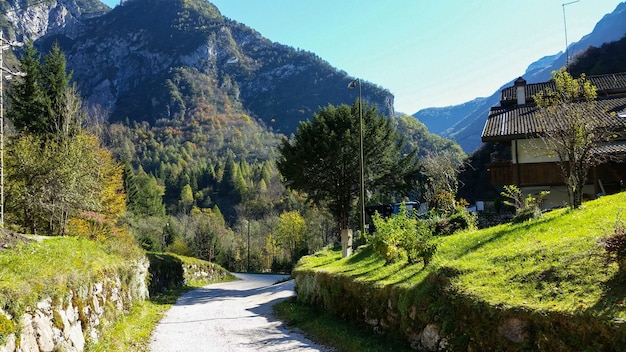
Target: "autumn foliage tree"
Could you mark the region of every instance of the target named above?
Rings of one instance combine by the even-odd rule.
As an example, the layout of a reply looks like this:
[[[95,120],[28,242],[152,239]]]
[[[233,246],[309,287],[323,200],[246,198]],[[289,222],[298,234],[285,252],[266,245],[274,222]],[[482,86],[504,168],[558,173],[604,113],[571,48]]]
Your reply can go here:
[[[69,83],[71,75],[66,72],[65,56],[57,45],[42,59],[30,43],[20,59],[21,69],[27,75],[21,80],[13,82],[9,115],[18,133],[10,138],[6,152],[6,185],[8,218],[27,232],[62,236],[67,233],[69,220],[81,218],[73,223],[73,229],[82,229],[87,235],[97,228],[99,233],[113,234],[116,230],[116,221],[126,210],[125,194],[123,187],[122,167],[102,145],[96,137],[83,132],[80,127],[83,119],[81,101],[74,86]]]

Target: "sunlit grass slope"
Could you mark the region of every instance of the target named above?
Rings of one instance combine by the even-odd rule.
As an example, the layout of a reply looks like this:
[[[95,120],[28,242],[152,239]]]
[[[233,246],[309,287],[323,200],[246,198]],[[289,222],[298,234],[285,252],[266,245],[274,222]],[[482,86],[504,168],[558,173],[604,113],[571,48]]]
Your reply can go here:
[[[78,286],[87,282],[94,282],[100,279],[99,275],[105,272],[130,267],[133,258],[138,258],[142,255],[142,251],[132,245],[127,248],[112,248],[100,243],[77,237],[50,237],[40,242],[32,242],[20,244],[14,249],[0,252],[0,307],[9,307],[13,313],[21,314],[26,306],[32,305],[40,299],[46,297],[58,297],[67,295],[68,287]]]
[[[431,264],[425,269],[422,264],[408,265],[404,262],[385,265],[385,261],[365,246],[352,257],[341,259],[340,252],[328,250],[303,259],[295,270],[320,270],[353,277],[355,281],[384,286],[391,285],[417,291],[429,286],[427,279],[433,273],[445,276],[449,283],[449,289],[464,297],[492,306],[528,310],[591,314],[609,319],[626,317],[626,309],[623,305],[626,295],[626,279],[620,275],[616,264],[606,264],[603,251],[597,240],[610,232],[618,216],[626,217],[626,192],[585,203],[582,209],[573,211],[565,209],[545,213],[542,219],[519,224],[505,224],[477,231],[465,231],[440,239],[438,250]]]

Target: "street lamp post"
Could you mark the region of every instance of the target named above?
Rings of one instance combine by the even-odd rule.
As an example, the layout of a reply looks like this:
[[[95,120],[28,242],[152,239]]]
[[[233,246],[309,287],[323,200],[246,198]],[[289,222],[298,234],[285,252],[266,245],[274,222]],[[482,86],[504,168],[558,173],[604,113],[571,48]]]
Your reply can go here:
[[[360,158],[359,162],[360,170],[360,210],[359,208],[360,216],[360,228],[361,236],[365,235],[365,197],[364,174],[364,158],[363,135],[363,121],[362,104],[361,83],[361,79],[357,78],[351,82],[348,86],[349,89],[353,89],[358,82],[358,90],[359,112],[359,137],[360,145],[359,150]]]
[[[15,76],[25,76],[25,74],[21,72],[13,72],[4,67],[3,56],[3,51],[13,47],[21,47],[24,43],[13,41],[10,42],[2,37],[4,32],[0,31],[0,228],[4,228],[4,153],[4,88],[3,84],[5,77],[7,80]],[[7,73],[6,78],[5,73]]]

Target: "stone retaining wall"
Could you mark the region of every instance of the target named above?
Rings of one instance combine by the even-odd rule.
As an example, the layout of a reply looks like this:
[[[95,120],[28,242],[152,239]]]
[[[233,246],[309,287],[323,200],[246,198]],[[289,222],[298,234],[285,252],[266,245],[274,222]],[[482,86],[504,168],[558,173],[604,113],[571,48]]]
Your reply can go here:
[[[381,286],[358,281],[351,277],[326,272],[322,270],[300,270],[296,267],[292,274],[296,282],[295,289],[299,303],[315,306],[327,312],[391,337],[407,340],[413,348],[423,351],[518,351],[522,350],[543,351],[602,350],[610,351],[622,350],[626,342],[626,320],[610,321],[589,314],[548,311],[537,312],[523,307],[493,306],[456,292],[449,286],[449,279],[456,274],[443,269],[432,273],[417,287],[394,285]]]
[[[151,295],[193,282],[199,283],[220,281],[229,277],[230,273],[217,265],[212,263],[195,260],[190,260],[191,264],[175,256],[168,254],[149,254],[137,260],[130,268],[124,268],[117,271],[112,270],[101,273],[102,279],[94,283],[83,282],[73,287],[68,287],[68,292],[62,297],[47,297],[42,299],[33,307],[26,307],[26,313],[19,317],[15,317],[0,309],[0,340],[5,342],[0,345],[0,352],[28,352],[45,351],[82,352],[88,342],[96,343],[100,336],[100,330],[105,321],[114,322],[117,316],[130,308],[135,301],[147,299]],[[11,333],[3,337],[3,326],[16,326],[18,333]]]
[[[83,286],[68,288],[67,296],[54,298],[48,297],[40,300],[35,307],[27,307],[26,312],[20,317],[13,317],[0,309],[0,314],[17,326],[19,334],[12,333],[5,337],[5,344],[0,346],[0,352],[62,351],[66,352],[83,351],[87,340],[98,342],[100,328],[105,319],[112,321],[115,315],[131,306],[133,301],[146,299],[148,295],[147,285],[148,267],[148,260],[144,257],[135,263],[130,271],[124,270],[104,273],[101,281]]]

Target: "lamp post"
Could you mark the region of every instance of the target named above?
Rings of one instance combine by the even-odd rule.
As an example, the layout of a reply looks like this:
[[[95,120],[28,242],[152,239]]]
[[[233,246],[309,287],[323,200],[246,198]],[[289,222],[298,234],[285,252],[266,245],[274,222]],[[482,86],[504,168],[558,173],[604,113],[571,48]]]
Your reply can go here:
[[[24,43],[13,41],[10,42],[2,37],[4,32],[0,31],[0,228],[4,228],[4,153],[4,96],[3,92],[4,88],[3,83],[5,78],[9,80],[14,76],[19,76],[24,77],[26,73],[20,72],[13,72],[4,67],[3,56],[3,51],[13,47],[21,47]],[[4,73],[7,73],[6,77]]]
[[[361,83],[361,79],[357,78],[351,82],[348,86],[349,90],[354,88],[358,82],[358,90],[359,112],[359,134],[360,148],[359,146],[360,162],[360,210],[359,208],[360,216],[360,228],[361,236],[365,235],[365,197],[364,174],[364,158],[363,135],[363,123],[362,104]]]

